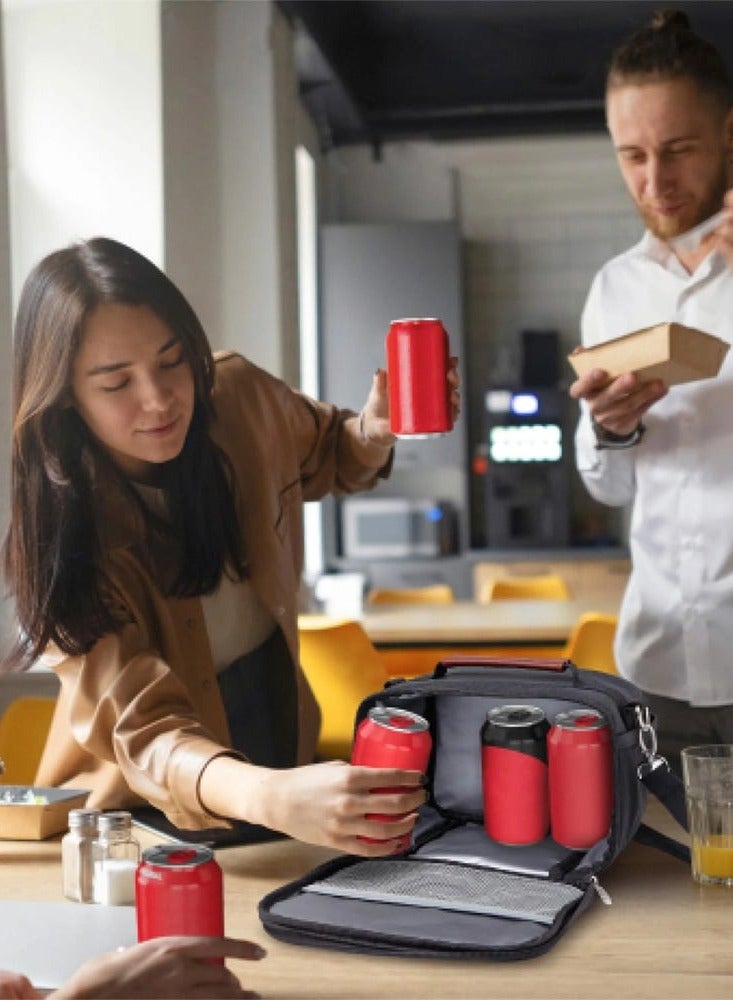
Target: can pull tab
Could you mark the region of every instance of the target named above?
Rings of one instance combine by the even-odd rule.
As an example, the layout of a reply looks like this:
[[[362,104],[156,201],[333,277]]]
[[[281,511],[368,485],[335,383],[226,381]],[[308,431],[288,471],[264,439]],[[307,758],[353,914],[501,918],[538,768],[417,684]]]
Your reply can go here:
[[[612,905],[612,898],[605,888],[600,884],[596,876],[594,875],[590,877],[593,887],[603,904],[608,906]]]

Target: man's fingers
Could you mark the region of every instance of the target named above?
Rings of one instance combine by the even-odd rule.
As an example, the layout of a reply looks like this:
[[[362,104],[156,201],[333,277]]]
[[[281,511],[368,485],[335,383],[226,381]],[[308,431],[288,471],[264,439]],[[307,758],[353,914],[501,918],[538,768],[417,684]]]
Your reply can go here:
[[[164,940],[168,946],[177,951],[185,952],[187,956],[197,959],[212,958],[231,958],[247,960],[258,960],[266,956],[266,951],[260,946],[248,940],[224,937],[182,936],[172,936],[165,939],[158,939],[161,944]]]

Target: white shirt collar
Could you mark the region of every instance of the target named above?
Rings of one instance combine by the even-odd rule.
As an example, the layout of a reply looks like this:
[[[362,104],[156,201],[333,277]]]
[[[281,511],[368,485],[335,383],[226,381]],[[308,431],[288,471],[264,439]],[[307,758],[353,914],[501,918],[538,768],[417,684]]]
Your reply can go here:
[[[698,279],[723,266],[727,266],[721,255],[715,250],[711,251],[703,260],[693,274],[689,274],[672,251],[667,243],[654,235],[649,230],[645,230],[639,242],[630,249],[629,254],[643,256],[658,263],[670,271],[676,272],[689,279]]]

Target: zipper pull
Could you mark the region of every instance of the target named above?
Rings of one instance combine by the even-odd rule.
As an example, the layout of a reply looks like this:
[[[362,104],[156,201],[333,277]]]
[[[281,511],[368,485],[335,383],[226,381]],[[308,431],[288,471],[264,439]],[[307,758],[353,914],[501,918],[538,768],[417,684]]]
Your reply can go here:
[[[596,876],[592,875],[590,880],[596,892],[603,904],[608,906],[612,905],[612,898],[605,888],[600,884]]]

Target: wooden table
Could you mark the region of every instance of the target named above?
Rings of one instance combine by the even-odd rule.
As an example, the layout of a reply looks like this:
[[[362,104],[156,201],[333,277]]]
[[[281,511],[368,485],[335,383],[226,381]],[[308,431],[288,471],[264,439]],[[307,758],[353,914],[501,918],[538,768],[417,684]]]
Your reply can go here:
[[[536,644],[564,643],[580,615],[589,610],[610,613],[618,613],[618,604],[609,597],[602,605],[589,608],[586,601],[579,599],[561,601],[541,600],[502,600],[484,604],[463,601],[447,604],[384,605],[365,608],[361,620],[365,630],[377,646],[414,646],[443,644],[472,646],[493,644],[530,646]]]
[[[633,844],[600,880],[614,900],[610,908],[597,900],[551,951],[538,959],[507,963],[403,959],[358,955],[287,945],[268,937],[257,916],[258,899],[274,888],[301,875],[334,852],[289,840],[262,845],[221,850],[216,854],[225,876],[227,932],[253,940],[265,947],[269,955],[260,963],[231,962],[231,966],[246,986],[267,998],[322,1000],[392,1000],[447,1000],[571,1000],[729,1000],[733,995],[733,888],[700,888],[692,881],[688,866],[648,847]],[[56,841],[39,843],[0,843],[0,870],[4,897],[15,899],[60,900],[60,844]],[[679,838],[680,832],[655,804],[648,819]],[[143,846],[156,842],[151,834],[140,833]]]

